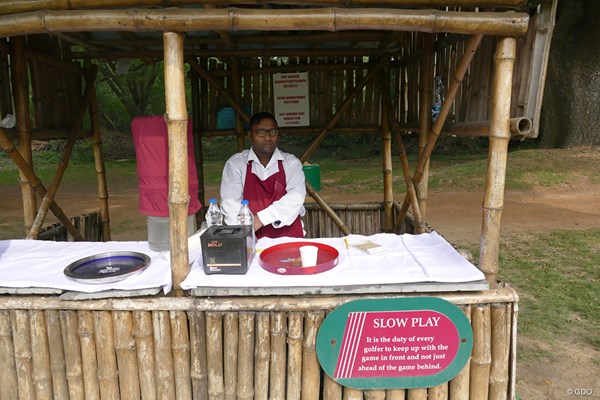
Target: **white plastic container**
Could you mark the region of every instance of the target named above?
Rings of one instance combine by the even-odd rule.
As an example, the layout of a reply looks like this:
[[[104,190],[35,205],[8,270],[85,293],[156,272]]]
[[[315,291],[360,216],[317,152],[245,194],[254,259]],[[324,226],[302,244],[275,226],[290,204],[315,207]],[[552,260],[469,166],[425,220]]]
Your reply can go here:
[[[149,247],[155,251],[161,251],[170,250],[170,219],[167,217],[163,217],[147,216],[147,228]],[[187,221],[187,237],[192,236],[196,230],[195,215],[189,215]]]

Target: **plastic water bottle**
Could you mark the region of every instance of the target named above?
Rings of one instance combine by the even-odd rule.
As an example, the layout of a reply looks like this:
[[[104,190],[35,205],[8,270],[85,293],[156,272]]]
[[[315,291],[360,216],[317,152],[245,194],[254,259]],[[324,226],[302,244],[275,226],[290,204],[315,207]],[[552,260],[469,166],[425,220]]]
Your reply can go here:
[[[441,75],[434,78],[434,86],[432,106],[432,118],[434,122],[438,118],[443,102],[445,98],[445,88],[443,84]]]
[[[216,225],[220,226],[223,222],[223,215],[217,203],[217,199],[212,197],[209,201],[209,206],[206,215],[206,222],[207,228],[211,226]]]
[[[253,227],[253,215],[250,209],[248,204],[248,200],[242,200],[240,210],[237,216],[237,221],[238,225],[248,225],[252,227]]]

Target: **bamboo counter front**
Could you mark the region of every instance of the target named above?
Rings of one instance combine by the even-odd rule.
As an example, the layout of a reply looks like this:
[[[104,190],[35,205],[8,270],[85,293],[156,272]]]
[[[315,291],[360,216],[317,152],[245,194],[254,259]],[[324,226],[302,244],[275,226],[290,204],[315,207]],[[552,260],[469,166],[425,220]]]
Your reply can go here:
[[[327,314],[340,305],[352,300],[369,298],[416,297],[424,295],[399,293],[313,296],[193,297],[112,298],[96,300],[66,301],[57,297],[0,295],[0,399],[184,399],[426,399],[514,399],[516,330],[518,295],[510,286],[482,291],[456,293],[427,293],[457,305],[472,322],[474,347],[470,360],[461,372],[446,384],[426,389],[370,390],[362,391],[341,386],[324,374],[317,359],[315,348],[317,331]]]

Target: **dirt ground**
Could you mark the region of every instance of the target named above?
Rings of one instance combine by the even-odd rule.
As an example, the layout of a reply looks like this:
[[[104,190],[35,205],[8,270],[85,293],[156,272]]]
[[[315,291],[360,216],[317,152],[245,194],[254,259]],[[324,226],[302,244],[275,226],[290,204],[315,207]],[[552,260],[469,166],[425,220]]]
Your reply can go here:
[[[600,227],[600,185],[573,183],[565,186],[522,191],[506,191],[501,234],[507,238],[514,234],[559,229],[584,229]],[[519,362],[517,369],[517,392],[521,399],[543,399],[600,398],[600,385],[597,380],[600,375],[600,349],[568,342],[553,348],[532,338],[519,338],[519,347],[552,354],[550,359],[526,361]],[[427,211],[427,222],[454,245],[476,245],[479,241],[481,226],[483,192],[447,192],[429,191]],[[145,219],[137,210],[137,187],[109,187],[110,214],[113,240],[146,240]],[[97,210],[97,199],[92,195],[82,195],[82,187],[62,187],[57,200],[67,215],[76,215]],[[19,187],[2,187],[0,191],[0,203],[2,207],[2,217],[23,218]],[[328,202],[381,201],[381,194],[363,195],[352,195],[323,191],[319,194]],[[592,395],[578,396],[569,393],[569,389],[592,389]],[[209,186],[207,196],[216,196],[218,188]],[[95,188],[91,185],[89,193],[94,193]]]

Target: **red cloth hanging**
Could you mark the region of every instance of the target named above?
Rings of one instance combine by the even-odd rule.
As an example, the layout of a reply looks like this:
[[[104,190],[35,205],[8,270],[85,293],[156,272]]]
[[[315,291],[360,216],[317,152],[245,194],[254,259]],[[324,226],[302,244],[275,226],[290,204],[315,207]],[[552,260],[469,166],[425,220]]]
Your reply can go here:
[[[136,117],[132,120],[131,127],[136,153],[139,193],[139,210],[141,214],[160,217],[169,217],[168,198],[168,130],[163,115],[155,116]],[[188,148],[188,167],[190,202],[188,208],[188,215],[195,214],[202,206],[197,197],[198,189],[198,182],[193,145],[191,120],[188,120],[187,132]]]

